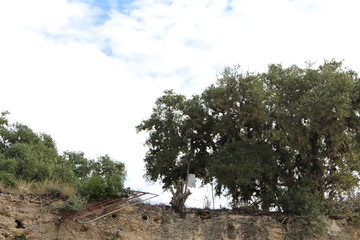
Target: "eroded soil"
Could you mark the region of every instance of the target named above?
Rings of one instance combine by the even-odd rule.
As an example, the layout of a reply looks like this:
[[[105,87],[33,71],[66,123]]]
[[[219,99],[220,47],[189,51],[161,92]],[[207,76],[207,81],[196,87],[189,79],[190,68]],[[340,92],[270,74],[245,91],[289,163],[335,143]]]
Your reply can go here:
[[[22,238],[37,240],[43,239],[48,240],[57,239],[65,240],[69,239],[84,240],[98,239],[105,240],[128,239],[155,240],[170,239],[181,240],[217,240],[222,239],[255,240],[259,239],[280,240],[291,240],[290,234],[293,220],[291,217],[279,214],[274,214],[258,216],[254,214],[248,214],[226,210],[218,211],[195,209],[190,209],[185,220],[181,219],[166,206],[155,206],[144,204],[135,205],[91,223],[83,224],[51,214],[49,211],[59,200],[35,196],[0,193],[0,240]],[[326,219],[326,229],[324,239],[332,239],[353,240],[360,239],[360,230],[352,226],[344,219],[338,220]]]

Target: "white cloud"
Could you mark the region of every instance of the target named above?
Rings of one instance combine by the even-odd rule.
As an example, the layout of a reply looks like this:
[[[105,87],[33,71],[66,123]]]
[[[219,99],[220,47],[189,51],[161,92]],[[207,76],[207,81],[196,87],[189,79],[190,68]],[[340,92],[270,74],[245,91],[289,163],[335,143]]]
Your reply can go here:
[[[356,28],[360,17],[356,12],[360,5],[356,0],[335,1],[321,0],[297,0],[293,1],[279,0],[252,0],[236,1],[216,0],[133,1],[128,9],[101,9],[85,2],[58,0],[14,0],[0,2],[0,56],[1,110],[10,110],[12,119],[28,124],[37,131],[46,132],[53,136],[61,150],[80,150],[92,157],[107,154],[118,160],[125,162],[128,170],[128,183],[130,187],[159,190],[158,185],[148,186],[141,177],[144,173],[142,160],[146,150],[142,145],[145,136],[136,134],[134,126],[149,116],[155,99],[166,89],[172,88],[186,95],[198,93],[215,81],[215,74],[226,65],[241,64],[244,70],[264,71],[269,63],[297,64],[301,65],[308,60],[321,61],[329,58],[346,59],[345,64],[360,72],[360,57],[358,53],[360,38]],[[204,192],[191,197],[203,202]]]

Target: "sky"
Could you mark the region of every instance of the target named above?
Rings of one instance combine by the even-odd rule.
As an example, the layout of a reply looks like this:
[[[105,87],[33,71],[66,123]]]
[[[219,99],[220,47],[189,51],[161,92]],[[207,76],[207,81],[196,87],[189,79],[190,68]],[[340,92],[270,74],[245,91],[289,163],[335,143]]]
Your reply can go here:
[[[146,182],[143,177],[146,133],[136,134],[135,126],[150,116],[155,101],[167,88],[188,96],[200,93],[211,84],[215,83],[217,74],[225,67],[239,64],[244,71],[257,72],[266,71],[268,64],[279,63],[286,67],[295,64],[302,67],[308,60],[320,65],[325,60],[343,60],[345,65],[360,73],[360,34],[358,24],[360,20],[360,2],[356,0],[62,0],[12,0],[0,2],[0,111],[10,111],[10,121],[26,124],[35,131],[48,133],[55,139],[59,151],[83,151],[87,157],[95,159],[107,153],[112,159],[125,163],[127,171],[126,186],[133,189],[160,194],[158,202],[168,203],[170,194],[162,192],[160,184]],[[208,185],[200,189],[200,183],[193,189],[188,202],[189,206],[202,207],[206,198],[211,198],[211,191]],[[216,199],[217,206],[224,204],[224,200]]]

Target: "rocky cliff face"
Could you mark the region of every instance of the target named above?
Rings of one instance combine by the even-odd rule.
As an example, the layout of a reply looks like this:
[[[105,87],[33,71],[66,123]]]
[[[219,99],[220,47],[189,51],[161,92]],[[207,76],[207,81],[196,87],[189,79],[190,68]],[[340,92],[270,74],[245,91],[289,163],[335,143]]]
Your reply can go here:
[[[284,240],[290,239],[289,234],[292,224],[288,216],[274,214],[265,216],[246,215],[227,211],[215,211],[195,209],[189,211],[186,219],[181,219],[166,206],[155,206],[140,204],[129,207],[120,212],[108,216],[92,223],[84,224],[61,218],[49,212],[49,204],[55,200],[37,197],[1,193],[0,198],[0,240],[7,239],[42,239],[51,240],[59,239],[64,240],[68,239],[85,240],[97,239],[101,240],[140,239],[149,240],[174,239],[195,240],[244,239],[248,240],[257,239]],[[344,220],[336,220],[326,219],[325,239],[332,239],[353,240],[360,239],[360,230],[353,227]]]

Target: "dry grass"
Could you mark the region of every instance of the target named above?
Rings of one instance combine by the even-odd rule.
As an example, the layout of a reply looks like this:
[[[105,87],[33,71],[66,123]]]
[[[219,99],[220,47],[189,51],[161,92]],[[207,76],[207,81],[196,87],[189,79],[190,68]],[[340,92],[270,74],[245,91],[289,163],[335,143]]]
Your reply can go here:
[[[12,188],[11,187],[7,187],[0,181],[0,192],[12,193],[17,194],[27,194],[42,195],[54,197],[68,198],[76,193],[76,189],[69,184],[63,183],[51,179],[47,179],[41,182],[29,182],[21,180],[16,181],[16,187]]]
[[[31,183],[23,180],[20,180],[16,181],[16,188],[11,189],[13,193],[22,194],[30,194],[31,192]]]
[[[8,190],[2,182],[0,182],[0,192],[8,192]]]
[[[41,195],[45,195],[49,196],[67,198],[73,195],[77,192],[76,191],[74,187],[67,184],[56,181],[56,180],[47,179],[45,180],[37,183],[33,183],[31,187],[31,192],[32,194]]]

